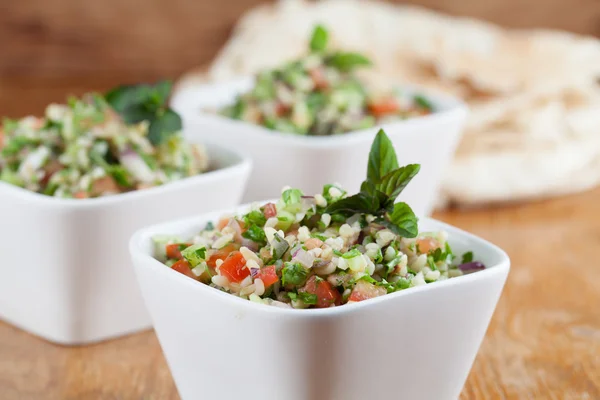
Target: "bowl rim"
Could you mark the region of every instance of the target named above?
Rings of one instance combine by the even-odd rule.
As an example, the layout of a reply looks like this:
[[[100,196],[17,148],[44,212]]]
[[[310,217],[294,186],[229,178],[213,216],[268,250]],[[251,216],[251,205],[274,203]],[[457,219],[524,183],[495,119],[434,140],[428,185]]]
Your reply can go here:
[[[417,85],[399,84],[393,86],[413,92],[417,91],[425,96],[435,104],[446,104],[441,110],[428,115],[412,117],[404,120],[390,121],[376,125],[375,127],[346,132],[342,134],[325,136],[318,136],[298,135],[270,129],[262,126],[243,121],[231,119],[220,115],[204,112],[199,104],[199,95],[204,94],[208,97],[211,92],[222,90],[233,90],[240,86],[246,85],[253,80],[253,76],[245,76],[233,80],[195,84],[181,88],[171,97],[170,104],[185,120],[210,122],[228,126],[237,130],[246,130],[248,135],[254,135],[254,138],[267,141],[282,141],[310,147],[334,147],[342,143],[354,143],[364,141],[380,129],[389,130],[401,126],[408,129],[416,125],[427,124],[440,124],[449,119],[465,120],[469,112],[469,106],[459,98],[446,93],[432,90]],[[196,102],[186,101],[186,97],[192,99]],[[185,103],[194,105],[193,106],[183,107]]]
[[[23,201],[36,203],[41,206],[75,208],[80,209],[99,208],[145,197],[158,195],[162,193],[168,193],[187,187],[220,180],[232,174],[242,173],[246,170],[250,171],[252,167],[252,159],[247,155],[240,152],[209,141],[202,141],[209,153],[215,152],[221,157],[228,157],[232,159],[222,167],[195,175],[187,177],[158,186],[107,196],[83,199],[61,198],[46,195],[0,181],[0,195],[5,196],[9,195]]]
[[[383,301],[388,301],[421,292],[435,290],[449,286],[463,284],[497,276],[507,275],[510,269],[510,259],[506,252],[492,243],[482,238],[446,223],[430,218],[420,218],[420,222],[425,221],[430,226],[447,231],[450,237],[459,236],[481,248],[486,248],[492,251],[499,261],[483,270],[435,283],[419,286],[378,297],[369,300],[336,307],[306,310],[262,305],[213,288],[190,278],[169,268],[153,257],[143,248],[144,244],[154,236],[159,235],[161,231],[178,230],[182,231],[194,226],[199,226],[221,215],[227,215],[249,209],[254,202],[233,208],[201,214],[193,217],[183,218],[142,228],[133,234],[129,243],[130,253],[134,259],[135,269],[142,268],[151,269],[153,274],[159,274],[166,279],[174,279],[180,285],[189,285],[192,290],[201,291],[206,297],[212,297],[216,301],[227,302],[233,307],[244,307],[244,310],[266,313],[277,316],[306,318],[317,317],[329,317],[343,315],[365,307],[374,307]]]

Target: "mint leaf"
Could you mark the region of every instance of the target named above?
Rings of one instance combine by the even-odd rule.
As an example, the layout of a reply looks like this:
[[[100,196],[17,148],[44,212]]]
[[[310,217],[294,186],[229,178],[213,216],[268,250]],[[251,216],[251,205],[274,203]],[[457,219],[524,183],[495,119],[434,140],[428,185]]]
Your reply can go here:
[[[327,46],[328,38],[328,32],[322,25],[318,25],[314,28],[310,42],[310,50],[314,52],[320,52],[324,51]]]
[[[181,117],[167,106],[167,101],[172,88],[171,82],[167,81],[162,81],[152,85],[145,84],[135,85],[123,85],[111,90],[104,95],[106,101],[122,118],[128,124],[138,123],[142,121],[148,121],[150,125],[148,134],[148,138],[152,144],[157,145],[168,139],[168,137],[181,130],[182,126]]]
[[[157,145],[166,141],[169,137],[178,132],[182,129],[182,121],[179,115],[170,109],[167,109],[164,113],[151,121],[151,123],[148,134],[148,139],[152,144]]]
[[[472,262],[474,258],[473,252],[469,251],[469,252],[464,253],[462,257],[462,261],[461,264]]]
[[[325,212],[331,214],[337,213],[350,214],[360,213],[375,214],[380,210],[380,203],[378,197],[361,192],[352,196],[341,199],[331,204],[326,208]]]
[[[382,129],[381,129],[376,135],[372,144],[369,155],[367,174],[367,181],[368,181],[376,185],[380,183],[383,178],[391,172],[399,168],[395,150],[391,141]]]
[[[372,64],[370,60],[366,57],[362,55],[357,53],[347,52],[337,52],[328,57],[325,61],[326,64],[339,70],[343,72],[349,72],[357,67],[368,66]]]
[[[387,195],[392,202],[394,202],[398,196],[416,175],[420,170],[420,164],[410,164],[394,170],[387,174],[381,179],[381,183],[376,188]]]
[[[395,203],[392,213],[388,214],[389,221],[383,220],[382,224],[390,229],[395,233],[406,238],[413,238],[417,236],[418,232],[418,220],[409,205],[403,202]]]

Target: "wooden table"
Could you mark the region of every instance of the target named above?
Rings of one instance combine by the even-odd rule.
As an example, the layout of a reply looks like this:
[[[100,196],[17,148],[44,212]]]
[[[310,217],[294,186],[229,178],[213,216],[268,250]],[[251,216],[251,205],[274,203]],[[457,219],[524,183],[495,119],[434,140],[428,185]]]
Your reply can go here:
[[[600,399],[600,260],[600,189],[582,194],[549,201],[480,210],[443,212],[437,218],[478,234],[504,248],[512,258],[513,266],[499,304],[460,400],[505,399],[528,399],[585,400]],[[155,335],[151,331],[87,347],[67,348],[50,344],[6,324],[0,323],[0,400],[144,399],[179,399]]]

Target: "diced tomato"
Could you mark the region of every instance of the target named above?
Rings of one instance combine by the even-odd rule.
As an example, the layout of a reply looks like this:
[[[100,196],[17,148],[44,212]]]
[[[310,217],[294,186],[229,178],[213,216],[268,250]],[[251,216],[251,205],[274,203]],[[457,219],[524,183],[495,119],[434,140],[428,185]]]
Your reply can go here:
[[[322,69],[318,68],[317,68],[310,70],[309,74],[312,79],[314,84],[317,89],[326,89],[329,85],[327,80],[324,74]]]
[[[418,252],[422,254],[427,254],[435,250],[440,247],[438,241],[434,239],[429,237],[425,237],[425,238],[418,239],[416,242]]]
[[[342,296],[328,281],[320,279],[313,275],[308,280],[304,288],[304,292],[315,294],[317,295],[317,299],[316,308],[325,308],[330,307],[333,305],[340,305],[342,301]]]
[[[276,266],[272,265],[260,269],[255,278],[256,279],[260,279],[263,281],[265,288],[269,287],[278,281],[279,279],[276,272]]]
[[[57,160],[50,160],[44,167],[44,176],[40,183],[43,185],[47,185],[51,177],[56,173],[63,169],[65,167]],[[0,148],[2,147],[0,142]]]
[[[74,193],[73,197],[79,199],[84,199],[89,197],[87,193],[83,191],[79,191],[79,192]]]
[[[225,260],[229,255],[231,253],[239,249],[239,246],[232,243],[218,250],[210,256],[208,260],[207,261],[207,265],[213,268],[216,268],[216,264],[217,260]]]
[[[226,227],[228,225],[230,218],[222,218],[218,221],[217,226],[217,228],[219,231]]]
[[[109,176],[105,176],[93,182],[91,190],[92,195],[95,196],[100,195],[106,193],[115,193],[119,192],[119,188],[116,182],[113,178]]]
[[[277,214],[277,209],[275,204],[271,203],[267,203],[264,207],[264,216],[267,218],[275,217]]]
[[[181,250],[182,250],[190,246],[191,246],[191,244],[185,243],[178,243],[174,244],[170,244],[166,245],[166,254],[167,258],[172,259],[181,259],[182,257]]]
[[[383,295],[387,293],[386,288],[378,287],[366,281],[359,280],[353,289],[349,298],[349,301],[357,302],[369,299]]]
[[[238,251],[235,251],[228,256],[224,261],[219,270],[221,275],[225,276],[230,282],[238,283],[245,279],[246,277],[250,275],[250,271],[248,267],[246,267],[246,261],[242,254]]]
[[[180,260],[173,264],[171,268],[174,270],[194,279],[196,279],[196,277],[192,272],[190,268],[190,266],[188,262],[184,260]]]
[[[280,117],[284,115],[288,110],[289,112],[289,107],[284,104],[280,103],[277,103],[275,107],[275,112],[278,117]]]
[[[383,100],[369,104],[369,110],[375,117],[379,117],[397,112],[399,110],[399,106],[394,99],[385,99]]]

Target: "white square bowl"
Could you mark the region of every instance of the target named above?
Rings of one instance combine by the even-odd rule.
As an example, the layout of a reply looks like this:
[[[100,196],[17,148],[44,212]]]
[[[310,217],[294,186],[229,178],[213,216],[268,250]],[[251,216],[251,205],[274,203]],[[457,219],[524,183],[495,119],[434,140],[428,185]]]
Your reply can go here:
[[[405,290],[359,303],[332,308],[307,310],[285,309],[253,303],[204,285],[168,268],[152,257],[153,248],[152,237],[159,234],[171,234],[189,238],[202,229],[208,221],[214,221],[223,213],[216,212],[195,218],[147,228],[136,233],[131,239],[130,248],[138,280],[158,337],[180,394],[183,400],[202,399],[236,400],[241,399],[284,400],[388,400],[392,399],[433,400],[457,399],[464,384],[483,338],[509,272],[510,260],[502,250],[486,241],[451,226],[429,219],[421,220],[422,230],[447,230],[451,245],[457,254],[472,250],[488,268],[472,274]]]
[[[131,264],[127,244],[132,234],[141,227],[193,214],[201,210],[208,211],[239,204],[252,162],[231,151],[213,145],[206,147],[214,170],[209,172],[158,187],[106,197],[82,200],[52,198],[0,182],[0,318],[34,334],[53,342],[69,345],[89,343],[149,328],[151,321],[142,301]]]
[[[446,167],[450,163],[461,136],[463,124],[467,115],[467,107],[457,99],[412,88],[403,88],[411,92],[424,93],[437,110],[433,114],[385,124],[378,127],[340,135],[321,137],[302,136],[273,131],[263,127],[217,115],[205,110],[218,108],[232,103],[238,94],[248,91],[252,87],[253,79],[245,78],[236,81],[185,87],[176,92],[172,100],[172,107],[181,114],[187,128],[184,132],[190,137],[211,140],[233,149],[245,152],[253,158],[254,166],[243,202],[249,202],[279,196],[281,188],[285,185],[302,188],[309,195],[319,193],[324,184],[338,182],[350,193],[359,192],[360,184],[365,178],[369,149],[378,129],[383,127],[393,143],[401,165],[416,163],[421,164],[421,171],[402,194],[402,200],[411,204],[416,215],[429,216],[435,204],[439,185]]]

